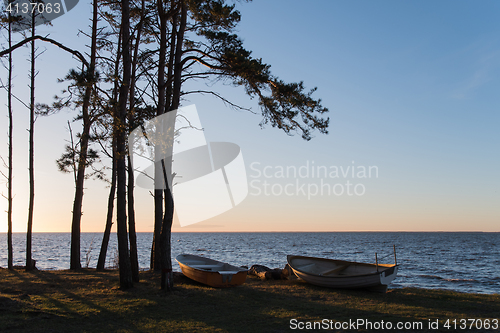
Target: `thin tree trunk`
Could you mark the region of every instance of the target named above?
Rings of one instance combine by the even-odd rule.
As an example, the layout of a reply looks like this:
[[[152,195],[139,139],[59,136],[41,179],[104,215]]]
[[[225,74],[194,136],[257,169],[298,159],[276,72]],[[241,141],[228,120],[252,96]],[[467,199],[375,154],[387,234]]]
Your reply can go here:
[[[155,210],[154,219],[154,229],[151,260],[151,269],[157,271],[161,270],[161,257],[160,238],[163,216],[163,194],[164,190],[159,188],[158,184],[163,184],[163,176],[160,163],[155,163],[155,177],[154,204]],[[160,21],[160,43],[158,69],[158,99],[157,116],[164,114],[166,107],[166,100],[165,91],[166,87],[165,80],[166,55],[167,47],[167,24],[168,18],[163,5],[163,1],[157,0],[157,8]]]
[[[98,260],[97,269],[100,270],[105,270],[105,264],[110,235],[113,222],[112,222],[114,206],[114,201],[116,193],[116,161],[117,157],[116,152],[116,136],[113,128],[112,149],[112,175],[110,193],[108,199],[108,209],[105,229],[102,242],[100,253]],[[117,49],[117,53],[115,62],[114,75],[115,80],[114,85],[110,111],[113,118],[117,117],[117,102],[119,90],[118,78],[121,55],[121,49],[122,35],[120,30]]]
[[[114,202],[116,190],[116,155],[114,152],[115,145],[113,141],[113,160],[111,180],[111,186],[109,195],[108,200],[108,207],[106,223],[105,230],[103,236],[100,252],[97,264],[97,270],[104,270],[110,236],[112,226],[113,222],[112,222],[114,206]]]
[[[165,111],[167,106],[170,106],[172,95],[172,89],[173,67],[175,54],[177,19],[177,13],[172,11],[172,30],[170,38],[170,46],[167,76],[167,80],[164,79],[166,60],[167,34],[166,27],[169,17],[165,14],[160,0],[158,3],[158,9],[160,17],[160,31],[161,29],[160,40],[159,73],[158,76],[159,99],[157,115],[162,115]],[[154,268],[159,271],[161,266],[161,260],[160,238],[164,216],[163,208],[164,202],[163,198],[164,190],[159,189],[155,191],[155,224],[152,251],[157,254],[154,258]],[[164,183],[161,164],[160,163],[155,163],[155,185],[157,182]],[[175,5],[173,0],[171,2],[171,11]],[[169,198],[165,198],[166,203]]]
[[[29,180],[30,186],[29,199],[28,218],[26,246],[26,264],[25,269],[28,271],[34,269],[34,265],[32,259],[32,232],[34,208],[34,194],[35,196],[34,187],[34,134],[35,112],[35,77],[36,75],[35,68],[36,51],[34,39],[31,44],[31,63],[30,80],[31,78],[30,87],[30,117],[29,140]],[[32,37],[35,36],[35,15],[33,12],[31,25]]]
[[[173,277],[171,255],[171,228],[173,220],[174,208],[174,203],[172,193],[167,180],[167,173],[172,173],[171,167],[166,166],[163,160],[162,164],[164,176],[164,181],[166,185],[165,194],[165,214],[163,219],[161,235],[160,236],[161,260],[161,290],[170,291],[173,289]],[[169,165],[171,166],[171,160]]]
[[[134,174],[133,169],[131,163],[131,159],[128,155],[128,193],[128,203],[129,225],[129,230],[130,252],[130,260],[132,273],[132,277],[134,282],[139,282],[139,269],[137,249],[137,241],[135,221],[134,200]]]
[[[7,234],[8,252],[8,269],[13,270],[13,254],[12,231],[13,194],[12,196],[13,180],[13,122],[12,99],[12,72],[13,68],[12,57],[12,53],[9,53],[8,62],[8,84],[7,88],[8,92],[8,104],[9,122],[8,164],[8,197],[7,195],[8,203],[8,230]],[[9,11],[8,18],[8,43],[10,49],[12,46],[12,17]]]
[[[160,263],[160,239],[161,225],[163,217],[163,190],[154,189],[154,200],[155,212],[154,217],[155,219],[154,224],[153,239],[153,243],[151,247],[151,259],[150,268],[151,270],[160,271],[161,264]],[[155,176],[155,185],[157,181],[158,176]],[[159,167],[155,162],[155,169]],[[155,171],[155,175],[159,172]]]
[[[122,50],[123,62],[123,78],[120,90],[118,115],[115,118],[116,148],[117,160],[117,228],[119,261],[120,283],[121,289],[127,289],[133,287],[132,273],[128,248],[127,229],[127,225],[126,170],[126,165],[125,161],[126,151],[125,141],[126,133],[125,127],[127,115],[127,103],[131,73],[130,58],[130,43],[129,36],[130,32],[129,9],[129,0],[122,0],[122,21],[123,46]]]
[[[128,158],[128,206],[130,253],[130,258],[133,281],[135,282],[139,282],[139,268],[137,248],[137,241],[135,219],[134,196],[134,172],[130,155],[129,153]],[[134,129],[135,125],[134,116],[135,118],[135,97],[136,73],[139,49],[145,9],[145,0],[142,0],[141,11],[141,19],[137,28],[137,34],[134,49],[134,54],[131,66],[131,74],[129,98],[130,111],[128,119],[129,133]],[[134,148],[129,146],[129,150]]]
[[[166,88],[166,105],[169,106],[171,105],[172,97],[172,91],[173,87],[172,83],[173,81],[174,63],[175,57],[176,41],[177,33],[176,35],[177,23],[177,14],[172,19],[172,32],[170,38],[170,45],[168,65],[167,75]]]
[[[82,105],[82,112],[83,128],[80,140],[80,148],[78,168],[75,189],[75,195],[72,218],[71,239],[70,262],[70,269],[74,270],[81,269],[80,254],[81,221],[84,190],[85,174],[91,125],[91,121],[89,113],[89,108],[94,81],[97,46],[97,34],[98,12],[98,7],[97,0],[93,0],[93,7],[92,32],[91,42],[90,63],[87,74],[84,98]]]
[[[172,190],[169,186],[167,180],[167,175],[170,176],[172,172],[172,156],[170,156],[163,162],[163,169],[165,185],[165,214],[162,223],[162,229],[160,242],[162,262],[162,270],[161,289],[169,291],[173,289],[173,279],[171,255],[171,229],[173,220],[174,208],[174,203],[172,194]],[[181,60],[182,56],[182,49],[187,19],[187,8],[185,3],[181,1],[181,9],[179,30],[177,31],[174,70],[174,78],[172,96],[172,104],[170,105],[169,112],[178,109],[180,101],[181,84],[182,64]]]
[[[159,241],[160,237],[163,214],[163,190],[159,189],[154,189],[154,229],[152,246],[151,255],[150,268],[151,270],[160,271],[161,267],[160,254],[160,243]],[[155,184],[159,181],[164,181],[162,180],[156,180],[159,177],[155,176]],[[156,162],[155,164],[155,169],[159,167]],[[155,171],[155,175],[159,172]]]
[[[180,99],[182,80],[182,70],[183,72],[182,63],[182,51],[185,29],[186,29],[187,15],[187,9],[186,5],[183,1],[181,4],[181,20],[178,32],[177,33],[177,39],[175,56],[174,71],[174,77],[172,97],[172,102],[170,110],[177,110],[180,104]]]

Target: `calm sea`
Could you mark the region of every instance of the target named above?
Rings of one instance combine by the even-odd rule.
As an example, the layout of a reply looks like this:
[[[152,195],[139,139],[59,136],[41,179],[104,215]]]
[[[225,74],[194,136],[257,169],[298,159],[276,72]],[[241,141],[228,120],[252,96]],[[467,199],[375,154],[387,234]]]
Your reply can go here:
[[[356,261],[375,262],[375,253],[377,252],[380,263],[394,263],[393,245],[396,246],[398,263],[401,267],[398,275],[389,288],[411,287],[445,289],[471,293],[500,293],[500,233],[450,233],[345,232],[341,233],[172,233],[172,258],[181,253],[203,255],[240,266],[250,266],[254,264],[261,264],[273,268],[283,268],[286,263],[286,254],[315,256]],[[33,238],[33,256],[40,270],[69,269],[70,233],[34,233]],[[102,233],[83,233],[81,242],[82,266],[95,267],[99,253]],[[148,269],[150,253],[152,233],[138,233],[138,253],[141,268]],[[17,233],[13,235],[14,247],[14,260],[16,265],[23,265],[25,258],[25,234]],[[116,264],[117,251],[116,236],[114,233],[111,238],[106,265],[110,267]],[[6,233],[1,233],[0,238],[0,267],[7,267],[7,246]],[[174,270],[180,271],[178,264],[174,261]]]

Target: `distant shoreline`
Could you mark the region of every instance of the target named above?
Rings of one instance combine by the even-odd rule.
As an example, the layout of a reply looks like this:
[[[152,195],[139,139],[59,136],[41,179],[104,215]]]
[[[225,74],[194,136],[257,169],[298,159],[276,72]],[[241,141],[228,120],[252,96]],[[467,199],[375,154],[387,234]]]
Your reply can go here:
[[[492,233],[500,233],[500,231],[172,231],[172,234],[181,233]],[[68,234],[72,232],[56,231],[40,231],[38,232],[33,232],[33,234]],[[81,234],[89,234],[104,233],[101,231],[96,231],[92,232],[81,232]],[[149,233],[153,233],[153,231],[139,231],[138,233],[144,234]],[[13,234],[26,234],[26,232],[13,232]],[[0,234],[7,234],[7,232],[0,232]],[[114,230],[112,233],[113,234],[117,233]]]

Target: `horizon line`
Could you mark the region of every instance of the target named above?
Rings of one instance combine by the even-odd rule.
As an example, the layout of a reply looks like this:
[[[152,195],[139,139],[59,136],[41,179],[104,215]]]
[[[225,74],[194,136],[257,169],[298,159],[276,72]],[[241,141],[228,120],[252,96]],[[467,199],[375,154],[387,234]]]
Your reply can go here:
[[[176,231],[171,232],[173,233],[357,233],[355,232],[364,233],[500,233],[500,231],[482,231],[474,230],[470,231],[466,230],[446,231],[447,230],[427,231],[397,230],[373,230],[331,231],[194,231]],[[34,231],[31,233],[71,233],[71,231]],[[80,233],[104,233],[101,231],[83,231]],[[136,233],[153,233],[153,231],[136,231]],[[17,231],[11,233],[15,234],[26,234],[26,232],[21,232]],[[3,230],[0,234],[7,234],[7,232]],[[116,231],[112,231],[111,233],[116,235]]]

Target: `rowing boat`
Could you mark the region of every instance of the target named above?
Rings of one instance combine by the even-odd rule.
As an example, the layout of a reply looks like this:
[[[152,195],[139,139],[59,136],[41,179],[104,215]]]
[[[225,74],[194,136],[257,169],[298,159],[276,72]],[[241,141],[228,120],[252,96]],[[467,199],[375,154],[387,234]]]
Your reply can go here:
[[[247,274],[247,269],[231,265],[223,262],[200,256],[188,254],[179,254],[176,258],[184,275],[189,278],[198,282],[214,287],[229,287],[241,285],[245,282]]]
[[[340,260],[312,257],[287,255],[287,260],[289,265],[296,276],[314,285],[333,288],[358,289],[368,289],[381,292],[386,292],[388,285],[395,279],[398,269],[398,264],[379,264],[363,263]]]

